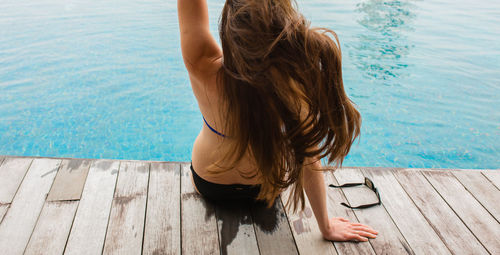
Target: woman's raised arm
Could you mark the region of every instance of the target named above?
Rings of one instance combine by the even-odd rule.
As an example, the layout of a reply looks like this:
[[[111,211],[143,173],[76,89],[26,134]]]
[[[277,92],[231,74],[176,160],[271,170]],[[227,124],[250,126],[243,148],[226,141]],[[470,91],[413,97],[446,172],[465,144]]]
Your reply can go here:
[[[216,41],[211,34],[209,28],[209,20],[207,4],[207,0],[178,0],[177,4],[182,54],[186,68],[191,75],[197,78],[201,77],[212,67],[211,63],[218,59],[222,56],[222,52]]]

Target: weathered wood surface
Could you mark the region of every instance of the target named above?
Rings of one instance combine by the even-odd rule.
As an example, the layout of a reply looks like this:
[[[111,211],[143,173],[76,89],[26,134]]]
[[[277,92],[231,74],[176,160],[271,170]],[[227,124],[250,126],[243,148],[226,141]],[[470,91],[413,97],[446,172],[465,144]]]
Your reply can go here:
[[[451,253],[446,246],[421,213],[397,181],[391,171],[371,171],[363,168],[364,175],[370,178],[376,185],[380,193],[382,202],[403,235],[414,251],[419,254],[428,254],[432,253],[445,254]]]
[[[7,211],[10,206],[10,204],[0,204],[0,225],[2,221],[4,216],[5,215]]]
[[[488,254],[482,245],[463,223],[457,215],[453,211],[421,173],[416,171],[395,171],[394,174],[407,193],[435,231],[440,237],[453,254]]]
[[[496,170],[486,170],[480,172],[486,177],[499,189],[500,189],[500,169]]]
[[[480,254],[500,254],[500,225],[498,221],[500,188],[500,172],[496,170],[461,170],[366,168],[343,168],[333,173],[325,172],[325,185],[349,182],[362,182],[365,175],[373,180],[380,193],[383,204],[372,208],[353,210],[340,206],[340,201],[356,205],[374,202],[377,197],[367,187],[327,188],[327,204],[330,217],[342,217],[369,225],[380,232],[378,237],[362,244],[323,241],[308,200],[304,211],[295,213],[283,209],[288,191],[282,194],[271,209],[248,203],[224,205],[208,202],[196,193],[191,182],[189,164],[175,162],[158,162],[115,160],[51,159],[39,157],[0,157],[0,249],[2,254],[98,254],[102,253],[145,254],[352,254],[425,254],[429,253]]]
[[[287,216],[298,250],[300,254],[328,254],[332,255],[337,254],[335,248],[331,242],[324,240],[314,217],[309,201],[306,198],[305,209],[302,211],[293,212],[291,208],[285,208]],[[282,203],[286,206],[289,196],[290,190],[288,189],[281,194]]]
[[[0,202],[0,223],[1,223],[4,216],[8,209],[10,204],[4,203],[1,202],[1,199]],[[0,176],[2,176],[1,171],[2,173],[2,165],[4,161],[5,157],[6,156],[0,156]],[[1,193],[4,191],[0,190],[0,194]]]
[[[453,171],[452,173],[460,182],[481,204],[499,223],[500,221],[500,194],[494,184],[489,181],[484,175],[475,173],[470,171]]]
[[[114,195],[106,236],[104,250],[104,254],[140,254],[142,250],[142,246],[144,223],[145,218],[148,183],[149,175],[149,164],[141,162],[121,162],[118,174],[118,178]]]
[[[180,205],[180,165],[175,163],[151,163],[150,170],[146,219],[145,228],[143,254],[181,254]]]
[[[195,190],[191,181],[189,164],[181,164],[181,214],[182,219],[181,232],[182,236],[181,238],[182,242],[181,246],[182,254],[219,254],[219,245],[217,225],[214,206],[203,199]]]
[[[448,171],[423,171],[424,175],[433,186],[447,202],[452,207],[454,211],[461,219],[491,254],[500,254],[500,225],[482,205],[473,197],[455,177],[453,174]]]
[[[354,214],[355,214],[360,223],[367,225],[378,231],[377,238],[369,240],[376,254],[414,254],[414,252],[386,209],[384,204],[381,205],[359,210],[354,210]],[[354,206],[376,202],[376,196],[373,191],[364,186],[356,187],[342,188],[341,190],[350,205]],[[346,183],[360,182],[364,182],[364,176],[360,170],[361,169],[345,168],[334,171],[334,177],[339,185]],[[346,200],[339,201],[336,203],[345,202]],[[376,187],[380,186],[375,182]]]
[[[47,198],[47,201],[75,200],[79,200],[81,196],[90,165],[91,161],[90,160],[74,159],[64,159],[58,172],[55,178],[54,182],[50,191]]]
[[[49,190],[61,161],[56,159],[35,159],[31,165],[13,200],[11,205],[0,225],[0,251],[4,254],[22,254],[27,244],[35,226],[40,212],[43,206],[47,194]]]
[[[34,159],[28,158],[12,158],[6,157],[4,161],[0,167],[0,203],[11,203],[27,171],[33,160]]]
[[[295,244],[287,218],[280,198],[277,198],[272,208],[267,208],[265,204],[253,204],[251,208],[253,221],[259,249],[260,253],[265,255],[268,254],[272,255],[277,254],[298,254],[297,248]]]
[[[32,234],[24,254],[63,254],[64,249],[76,211],[78,205],[78,201],[52,201],[54,202],[47,201],[45,203]]]
[[[100,254],[103,249],[107,226],[114,193],[118,170],[120,163],[119,161],[95,160],[91,166],[85,184],[81,199],[78,207],[65,250],[65,254]]]

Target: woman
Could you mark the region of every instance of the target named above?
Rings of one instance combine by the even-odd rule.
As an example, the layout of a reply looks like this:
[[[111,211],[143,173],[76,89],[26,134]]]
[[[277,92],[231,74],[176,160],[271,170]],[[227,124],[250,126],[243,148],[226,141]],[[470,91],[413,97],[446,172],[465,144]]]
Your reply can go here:
[[[304,191],[308,197],[320,230],[325,239],[336,241],[365,241],[376,236],[377,232],[370,227],[340,218],[329,218],[326,207],[325,185],[320,160],[324,157],[340,166],[359,132],[361,121],[360,115],[345,93],[342,81],[340,47],[326,33],[336,36],[332,30],[311,28],[303,16],[294,9],[290,0],[226,0],[222,13],[219,28],[222,50],[209,32],[209,20],[206,0],[178,0],[178,9],[182,54],[190,79],[193,91],[204,119],[204,125],[193,146],[191,173],[196,190],[209,199],[218,200],[250,198],[267,202],[269,206],[285,188],[291,189],[290,200],[294,209],[304,208]]]

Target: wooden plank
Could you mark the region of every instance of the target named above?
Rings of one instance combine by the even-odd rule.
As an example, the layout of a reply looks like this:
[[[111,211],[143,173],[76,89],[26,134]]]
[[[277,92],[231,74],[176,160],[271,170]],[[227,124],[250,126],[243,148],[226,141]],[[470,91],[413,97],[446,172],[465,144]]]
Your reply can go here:
[[[181,227],[182,239],[181,237],[182,245],[181,244],[182,254],[219,254],[219,247],[217,225],[214,205],[208,202],[204,199],[195,191],[191,181],[189,164],[181,164],[181,217],[182,221]]]
[[[375,239],[368,239],[376,254],[415,254],[405,238],[402,234],[385,208],[383,203],[382,205],[353,211],[360,223],[367,225],[378,231],[379,233]],[[336,195],[331,197],[330,201],[341,208],[340,202],[347,202],[353,206],[364,204],[372,203],[376,201],[376,195],[366,187],[363,186],[359,187],[341,188],[342,196]],[[334,172],[334,178],[330,179],[335,185],[356,182],[364,182],[364,177],[359,169],[345,168],[341,168]],[[332,195],[336,194],[331,191],[327,194]],[[331,190],[336,190],[340,188],[328,188]]]
[[[1,225],[4,216],[8,210],[10,206],[10,204],[0,204],[0,223]]]
[[[500,189],[500,170],[485,170],[480,172],[488,179],[499,189]]]
[[[452,173],[445,171],[421,171],[433,186],[452,208],[488,251],[492,254],[500,254],[500,245],[498,241],[500,238],[500,228],[498,223],[488,212],[463,186],[454,176]]]
[[[449,250],[418,209],[395,178],[391,171],[371,171],[367,169],[362,169],[363,173],[372,180],[378,189],[383,203],[386,209],[400,230],[403,235],[414,251],[418,254],[428,254],[432,253],[445,254],[450,254]]]
[[[239,201],[228,203],[219,203],[215,205],[216,216],[217,220],[221,254],[223,255],[230,254],[259,254],[259,249],[257,243],[256,237],[250,210],[250,205],[247,203]]]
[[[100,254],[103,248],[108,220],[112,203],[120,161],[99,160],[95,160],[91,165],[85,184],[81,199],[78,207],[65,250],[65,254]]]
[[[441,239],[447,246],[452,253],[457,254],[489,254],[481,244],[463,223],[457,215],[453,211],[421,173],[414,171],[402,171],[395,171],[394,174],[403,188],[404,188],[415,204]]]
[[[2,204],[0,201],[0,224],[1,224],[3,217],[7,211],[9,206],[11,205],[7,204]],[[5,156],[0,156],[0,170],[2,165],[2,164],[5,158]],[[1,173],[1,169],[0,171]]]
[[[181,254],[180,225],[180,164],[176,163],[151,163],[146,217],[143,254]]]
[[[269,208],[263,203],[256,203],[251,206],[252,217],[254,224],[255,232],[257,239],[260,254],[298,254],[297,248],[285,213],[280,198],[275,200],[273,207]]]
[[[476,199],[482,204],[484,208],[488,210],[491,215],[500,223],[500,191],[483,175],[478,171],[472,170],[470,171],[454,171],[452,172],[455,176]]]
[[[328,241],[323,238],[313,214],[310,204],[306,196],[305,205],[305,209],[302,211],[293,212],[290,208],[285,208],[290,226],[292,230],[299,254],[337,254],[332,242]],[[285,206],[289,198],[289,188],[281,194],[282,202]]]
[[[149,172],[149,163],[141,162],[121,162],[117,183],[109,220],[104,249],[104,254],[141,254],[146,207]]]
[[[328,187],[329,184],[339,185],[338,184],[331,171],[325,171],[324,174],[325,182],[327,186],[327,204],[328,213],[330,217],[341,217],[347,219],[352,222],[357,222],[359,221],[353,211],[353,210],[340,205],[340,202],[347,201],[340,188],[332,188]],[[370,242],[334,242],[336,249],[339,254],[375,254]]]
[[[33,162],[28,171],[16,194],[12,203],[0,226],[0,250],[4,254],[22,254],[29,240],[31,234],[34,228],[48,192],[56,174],[58,168],[62,160],[37,158]]]
[[[52,202],[46,202],[42,210],[24,254],[63,254],[64,249],[71,227],[75,214],[78,205],[78,201],[56,201]]]
[[[5,157],[4,161],[0,167],[0,203],[11,203],[27,171],[33,160],[32,158],[13,158]]]
[[[51,189],[47,198],[47,201],[68,200],[79,200],[81,196],[85,182],[90,166],[91,160],[75,159],[63,159],[61,167],[57,174]]]

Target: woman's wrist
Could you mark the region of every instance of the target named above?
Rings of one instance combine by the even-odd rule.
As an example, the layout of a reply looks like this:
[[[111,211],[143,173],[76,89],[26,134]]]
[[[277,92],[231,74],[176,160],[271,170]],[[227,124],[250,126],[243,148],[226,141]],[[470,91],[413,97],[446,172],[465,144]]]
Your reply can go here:
[[[320,231],[323,235],[325,235],[331,231],[331,228],[330,223],[328,219],[326,219],[326,222],[322,222],[321,224],[318,224]]]

